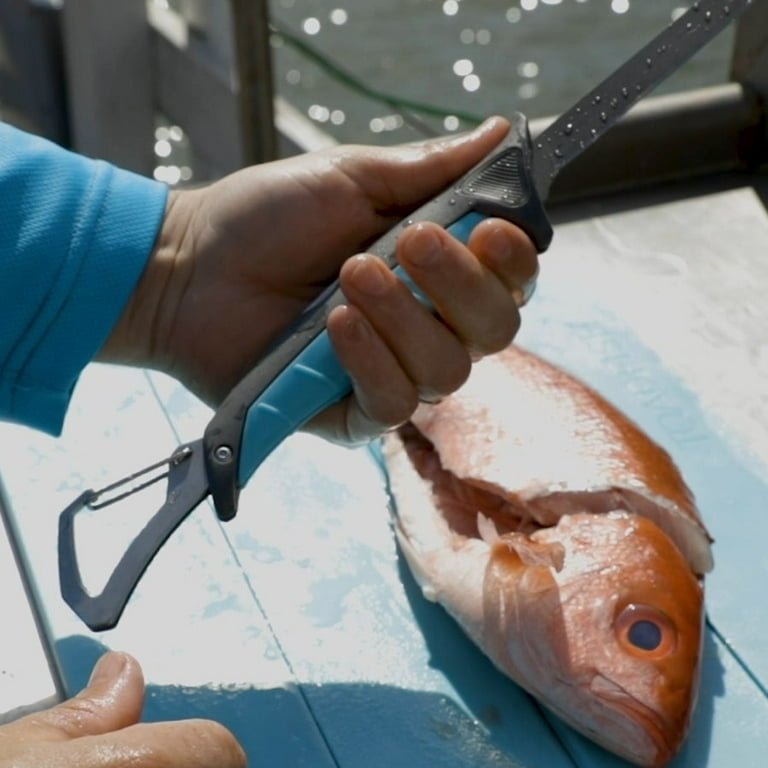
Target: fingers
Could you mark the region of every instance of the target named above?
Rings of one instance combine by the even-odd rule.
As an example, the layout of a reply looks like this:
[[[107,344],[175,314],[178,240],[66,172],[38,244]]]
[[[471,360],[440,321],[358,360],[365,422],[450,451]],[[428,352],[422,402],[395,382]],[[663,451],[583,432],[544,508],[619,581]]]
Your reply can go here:
[[[479,260],[506,288],[512,296],[518,309],[524,306],[532,296],[539,270],[538,255],[535,247],[522,230],[505,221],[497,219],[488,219],[476,226],[470,239],[469,246]]]
[[[230,731],[218,723],[206,720],[186,720],[182,721],[151,724],[140,724],[103,736],[82,738],[71,742],[57,752],[53,762],[46,763],[46,768],[70,768],[75,765],[81,768],[246,768],[247,760],[244,752]]]
[[[472,234],[467,248],[435,224],[423,223],[406,229],[398,242],[398,259],[414,281],[430,299],[439,314],[439,318],[414,298],[409,288],[373,255],[362,255],[346,261],[339,279],[350,306],[336,308],[328,319],[328,329],[338,356],[352,379],[355,396],[339,403],[316,420],[312,428],[333,439],[351,443],[369,439],[409,418],[419,401],[432,402],[458,389],[469,374],[472,359],[498,351],[509,345],[520,324],[519,309],[530,294],[539,267],[535,247],[518,228],[505,221],[492,219],[481,223]]]
[[[423,305],[415,300],[409,288],[376,257],[364,255],[346,261],[340,275],[340,283],[345,294],[351,303],[359,308],[376,334],[385,342],[394,357],[416,387],[419,399],[433,399],[451,392],[463,383],[469,372],[469,360],[461,340]],[[439,249],[439,244],[431,242],[421,246],[420,258],[428,247]],[[433,256],[439,260],[441,253]]]
[[[379,211],[410,209],[455,181],[477,163],[506,137],[510,123],[502,117],[491,117],[471,132],[399,146],[382,148],[358,148],[352,153],[346,148],[341,149],[340,167]]]
[[[110,652],[101,657],[95,667],[87,687],[76,696],[44,712],[28,716],[17,723],[38,737],[51,741],[72,739],[88,735],[97,735],[120,729],[137,722],[140,718],[144,696],[144,681],[140,666],[134,658],[124,653]]]
[[[519,328],[520,320],[518,309],[525,300],[526,286],[535,275],[537,261],[534,247],[519,229],[502,220],[489,220],[481,223],[472,234],[467,249],[437,226],[425,223],[410,227],[401,236],[398,251],[399,261],[414,281],[431,299],[440,317],[475,358],[501,350],[508,345]]]
[[[144,697],[144,681],[139,663],[128,654],[109,652],[99,660],[85,689],[75,697],[47,711],[28,716],[0,729],[0,767],[7,765],[17,768],[71,768],[75,766],[82,768],[246,768],[247,758],[231,732],[218,723],[199,719],[153,724],[139,723]]]

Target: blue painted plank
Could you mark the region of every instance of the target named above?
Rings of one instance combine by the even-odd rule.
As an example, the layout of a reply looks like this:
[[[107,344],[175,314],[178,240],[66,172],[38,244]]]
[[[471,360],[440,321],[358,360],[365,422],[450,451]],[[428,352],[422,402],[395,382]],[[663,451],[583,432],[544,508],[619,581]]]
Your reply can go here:
[[[209,506],[204,503],[181,527],[151,565],[116,629],[100,634],[89,633],[59,596],[55,538],[58,512],[86,487],[102,485],[169,453],[177,442],[145,374],[96,366],[83,377],[62,439],[57,441],[22,428],[3,425],[0,429],[0,467],[22,546],[33,572],[34,585],[66,691],[73,694],[84,684],[97,657],[109,647],[133,653],[143,665],[149,688],[144,717],[148,720],[191,717],[214,717],[232,729],[254,762],[312,768],[336,766],[256,597],[252,594]],[[87,564],[104,576],[142,520],[159,504],[165,490],[159,486],[155,492],[89,515],[78,535]]]
[[[240,514],[224,528],[286,654],[328,743],[341,766],[477,766],[573,766],[529,697],[497,672],[440,607],[425,601],[395,547],[385,489],[378,468],[366,452],[333,447],[307,436],[296,436],[272,457],[242,494]]]

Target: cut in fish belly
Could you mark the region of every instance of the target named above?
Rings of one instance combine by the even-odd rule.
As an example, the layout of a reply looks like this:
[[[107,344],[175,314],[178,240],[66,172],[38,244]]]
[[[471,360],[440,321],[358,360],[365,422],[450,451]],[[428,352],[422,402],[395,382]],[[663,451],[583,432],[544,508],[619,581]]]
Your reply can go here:
[[[565,372],[514,345],[498,355],[480,361],[461,390],[437,405],[420,405],[411,422],[427,438],[439,456],[442,467],[465,482],[503,498],[538,525],[553,525],[562,515],[585,508],[598,513],[620,508],[650,518],[672,538],[697,574],[709,573],[713,566],[710,537],[697,512],[690,491],[668,453],[599,394]]]

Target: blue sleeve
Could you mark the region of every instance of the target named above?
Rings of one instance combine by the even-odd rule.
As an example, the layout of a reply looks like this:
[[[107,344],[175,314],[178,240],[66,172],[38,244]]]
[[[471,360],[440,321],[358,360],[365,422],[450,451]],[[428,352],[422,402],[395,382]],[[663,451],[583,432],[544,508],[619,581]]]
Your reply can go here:
[[[151,254],[164,214],[168,188],[152,180],[67,151],[47,141],[0,123],[0,419],[15,421],[55,434],[59,434],[73,388],[82,369],[99,351],[119,317]]]

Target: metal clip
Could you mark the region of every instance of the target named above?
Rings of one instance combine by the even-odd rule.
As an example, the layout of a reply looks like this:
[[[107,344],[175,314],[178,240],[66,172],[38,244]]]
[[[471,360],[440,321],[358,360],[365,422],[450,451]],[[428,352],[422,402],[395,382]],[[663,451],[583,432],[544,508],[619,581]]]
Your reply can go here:
[[[92,510],[97,510],[109,506],[145,489],[165,478],[169,477],[171,469],[189,458],[193,454],[190,446],[186,445],[179,448],[169,457],[146,467],[128,476],[110,484],[97,491],[87,490],[88,496],[83,505]],[[111,498],[101,501],[101,497],[114,490],[122,487],[138,479],[163,466],[169,466],[168,470],[136,485]]]
[[[181,446],[168,458],[107,486],[99,491],[87,490],[62,512],[59,522],[59,540],[58,545],[61,596],[90,629],[98,631],[115,627],[138,582],[154,557],[172,533],[209,492],[209,485],[204,463],[202,439]],[[74,517],[85,508],[97,510],[115,503],[165,478],[168,480],[165,502],[130,544],[110,576],[102,592],[97,595],[90,595],[84,586],[76,552],[74,537]],[[168,470],[104,500],[100,498],[166,465]]]

